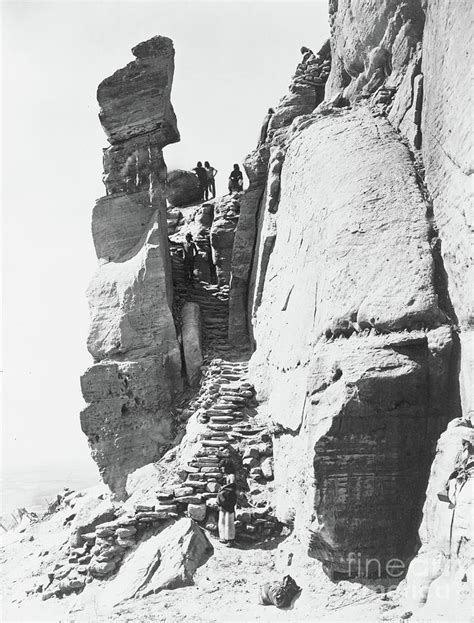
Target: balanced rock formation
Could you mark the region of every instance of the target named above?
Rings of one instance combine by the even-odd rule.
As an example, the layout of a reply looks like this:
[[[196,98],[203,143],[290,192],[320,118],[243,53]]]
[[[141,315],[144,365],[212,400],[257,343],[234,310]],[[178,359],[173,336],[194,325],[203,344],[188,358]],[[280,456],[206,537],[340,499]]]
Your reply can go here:
[[[98,200],[93,213],[92,232],[100,265],[88,289],[91,323],[88,347],[96,363],[83,375],[81,382],[83,394],[88,405],[81,414],[81,423],[104,481],[120,496],[124,496],[126,476],[132,470],[158,458],[168,448],[174,432],[174,423],[168,408],[174,394],[181,387],[181,357],[172,315],[172,288],[167,236],[165,191],[166,169],[162,154],[164,146],[179,139],[175,116],[170,101],[170,96],[174,67],[174,52],[171,40],[164,37],[156,37],[133,48],[136,59],[101,83],[97,95],[101,109],[99,117],[111,145],[104,152],[104,181],[108,195]]]
[[[193,172],[179,169],[168,172],[167,181],[166,197],[171,206],[178,207],[195,204],[199,201],[201,194],[199,182],[197,177]]]

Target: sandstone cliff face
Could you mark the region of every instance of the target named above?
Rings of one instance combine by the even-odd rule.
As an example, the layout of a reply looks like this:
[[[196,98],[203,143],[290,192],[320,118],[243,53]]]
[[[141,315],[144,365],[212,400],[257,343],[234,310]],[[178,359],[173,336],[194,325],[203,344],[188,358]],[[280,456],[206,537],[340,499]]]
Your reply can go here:
[[[456,329],[455,340],[458,375],[453,372],[453,381],[461,386],[457,396],[463,409],[458,424],[441,437],[433,464],[420,533],[422,546],[413,569],[409,575],[409,588],[416,594],[415,601],[450,613],[462,591],[462,582],[472,562],[471,539],[465,535],[472,530],[472,513],[466,512],[473,499],[472,486],[464,487],[462,495],[453,510],[437,498],[437,493],[459,463],[462,446],[463,431],[472,427],[472,373],[473,369],[472,322],[472,270],[473,226],[469,207],[472,203],[472,120],[467,111],[472,108],[472,3],[465,1],[380,2],[376,4],[363,0],[359,2],[340,1],[331,3],[333,70],[328,81],[327,97],[335,97],[338,93],[351,102],[366,97],[374,104],[382,103],[389,120],[407,139],[424,174],[425,195],[429,201],[428,218],[437,268],[436,284],[449,321]],[[450,418],[460,412],[456,408]]]
[[[251,186],[241,199],[241,218],[235,235],[229,334],[237,341],[249,330],[256,349],[251,362],[252,377],[275,425],[275,476],[279,516],[294,520],[297,534],[308,544],[309,552],[324,561],[329,569],[345,575],[354,573],[349,554],[360,554],[362,563],[356,574],[378,575],[393,556],[407,564],[417,551],[417,532],[436,442],[449,420],[461,415],[460,426],[469,427],[472,394],[467,387],[472,365],[470,276],[472,269],[472,228],[466,208],[471,201],[472,143],[468,137],[471,65],[468,3],[343,0],[330,2],[331,42],[331,71],[326,84],[325,101],[311,114],[300,112],[247,158],[246,167]],[[452,573],[446,562],[453,553],[435,533],[440,511],[433,482],[449,478],[461,448],[460,435],[444,435],[434,464],[420,533],[423,545],[416,563],[441,559],[439,573]],[[466,510],[453,518],[453,529],[466,537]],[[232,303],[237,311],[247,307],[250,330],[232,314]],[[459,553],[459,573],[466,569],[470,550]],[[369,569],[362,561],[375,557],[380,567]],[[425,577],[425,599],[430,581]]]
[[[433,464],[420,533],[422,545],[414,567],[409,574],[410,596],[416,605],[425,604],[435,612],[452,613],[455,608],[464,607],[468,616],[472,595],[465,595],[472,578],[474,516],[472,510],[474,494],[471,476],[456,496],[454,509],[438,499],[437,494],[460,463],[459,458],[463,451],[463,440],[470,438],[471,454],[474,443],[471,428],[474,424],[472,381],[474,369],[473,326],[473,269],[472,176],[473,170],[472,117],[466,112],[472,109],[472,2],[436,1],[424,2],[426,18],[423,40],[423,104],[421,122],[423,140],[421,148],[426,174],[426,184],[433,203],[433,219],[437,229],[446,285],[451,304],[450,317],[458,326],[460,345],[459,378],[462,415],[441,437]]]
[[[93,212],[92,229],[99,267],[88,289],[91,323],[88,347],[96,363],[84,374],[81,383],[87,406],[81,415],[81,423],[104,481],[119,495],[123,495],[127,473],[160,457],[173,437],[174,424],[167,408],[181,383],[181,358],[171,311],[172,289],[167,237],[165,191],[166,169],[162,154],[164,145],[179,140],[175,117],[170,101],[174,53],[172,42],[165,37],[156,37],[132,49],[136,59],[102,82],[98,89],[101,122],[111,144],[104,152],[104,181],[108,195],[98,200]]]
[[[260,398],[268,399],[269,412],[276,425],[275,472],[280,494],[277,501],[283,517],[295,517],[295,525],[312,552],[334,570],[348,574],[348,552],[361,553],[362,560],[377,557],[383,567],[392,557],[408,561],[414,552],[421,509],[434,443],[447,421],[448,380],[452,337],[434,287],[434,264],[429,245],[426,207],[417,184],[409,153],[386,121],[375,119],[364,107],[354,111],[336,110],[332,114],[316,115],[301,130],[296,130],[287,150],[281,177],[281,192],[276,216],[265,212],[264,220],[272,220],[276,239],[268,264],[256,270],[265,273],[262,293],[255,283],[253,312],[257,348],[251,363]]]
[[[251,185],[240,199],[240,216],[236,227],[231,264],[231,288],[229,306],[229,340],[236,345],[243,345],[254,339],[249,317],[251,305],[250,285],[255,279],[257,244],[257,230],[262,228],[263,209],[259,208],[265,203],[271,213],[276,212],[280,190],[280,174],[285,154],[287,137],[293,121],[311,113],[324,97],[324,89],[331,67],[331,60],[328,41],[315,55],[310,50],[306,51],[291,80],[287,94],[283,96],[271,116],[262,128],[260,139],[256,149],[248,155],[244,164]],[[274,232],[271,219],[264,234],[259,234],[263,247],[264,256],[266,259],[274,244]]]
[[[474,363],[473,346],[473,264],[472,251],[474,247],[472,212],[472,183],[473,163],[472,120],[467,111],[472,110],[473,102],[472,80],[473,76],[472,49],[472,3],[465,0],[460,2],[425,1],[426,23],[423,40],[423,55],[422,68],[424,79],[423,114],[421,123],[423,138],[422,151],[426,174],[426,183],[433,202],[433,211],[441,243],[441,251],[447,276],[448,287],[453,309],[453,320],[459,325],[461,344],[461,375],[463,411],[466,416],[472,416],[472,392],[470,388]]]

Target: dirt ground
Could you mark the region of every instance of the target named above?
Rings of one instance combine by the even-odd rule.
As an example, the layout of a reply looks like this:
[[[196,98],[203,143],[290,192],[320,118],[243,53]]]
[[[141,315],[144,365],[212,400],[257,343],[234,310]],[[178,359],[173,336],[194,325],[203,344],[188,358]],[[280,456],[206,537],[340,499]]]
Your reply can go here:
[[[409,617],[398,604],[396,591],[383,595],[359,583],[342,582],[334,583],[323,572],[319,562],[309,559],[291,537],[277,539],[259,546],[246,546],[226,547],[210,536],[215,554],[196,572],[194,585],[127,602],[111,611],[103,613],[92,600],[85,603],[80,594],[42,602],[40,593],[26,596],[26,592],[51,570],[58,559],[64,558],[64,550],[68,537],[68,528],[64,525],[65,511],[59,511],[49,518],[25,528],[23,532],[12,532],[4,535],[0,555],[0,570],[2,582],[2,621],[36,621],[121,623],[176,622],[192,623],[233,622],[293,622],[402,621]],[[258,592],[260,585],[270,581],[280,579],[288,572],[303,589],[289,608],[280,610],[272,606],[258,605]]]

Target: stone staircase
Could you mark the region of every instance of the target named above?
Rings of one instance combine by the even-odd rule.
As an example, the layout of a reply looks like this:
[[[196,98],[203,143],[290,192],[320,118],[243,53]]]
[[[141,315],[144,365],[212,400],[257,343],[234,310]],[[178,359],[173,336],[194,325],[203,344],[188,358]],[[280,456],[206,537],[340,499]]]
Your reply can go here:
[[[170,250],[174,296],[173,313],[178,329],[180,329],[180,311],[186,302],[198,303],[201,312],[204,361],[208,361],[215,355],[223,355],[229,353],[232,349],[227,340],[228,318],[229,286],[224,284],[220,286],[197,280],[192,283],[187,283],[185,278],[183,260],[180,254],[181,245],[174,243],[170,243]],[[199,248],[203,245],[198,241]]]
[[[204,371],[199,395],[193,400],[183,414],[191,425],[182,445],[184,462],[179,466],[183,480],[182,485],[160,493],[160,500],[154,510],[158,513],[164,506],[175,503],[178,514],[185,513],[211,531],[217,531],[217,493],[224,479],[219,470],[219,462],[224,458],[231,458],[237,470],[237,485],[239,493],[236,527],[239,540],[257,541],[270,535],[280,533],[282,526],[271,514],[270,499],[273,477],[273,450],[271,438],[265,425],[259,422],[254,388],[248,379],[248,364],[246,360],[232,361],[214,357]],[[170,497],[163,497],[166,492]]]
[[[182,485],[168,491],[161,491],[155,513],[172,502],[178,513],[184,512],[210,530],[217,530],[217,493],[223,481],[218,462],[224,458],[231,458],[236,466],[239,497],[236,526],[237,531],[243,539],[256,540],[264,536],[281,531],[281,525],[269,513],[269,486],[273,478],[272,442],[265,425],[258,421],[254,388],[248,378],[249,350],[233,348],[228,341],[228,314],[229,286],[213,284],[197,279],[190,283],[186,282],[180,243],[170,242],[170,251],[174,292],[174,313],[176,325],[180,329],[180,311],[186,302],[198,303],[201,313],[203,358],[202,378],[198,395],[181,411],[181,420],[188,422],[188,432],[183,441],[185,462],[180,468],[183,479]],[[203,237],[195,241],[202,255],[210,252],[208,239]],[[200,272],[198,262],[196,273]]]

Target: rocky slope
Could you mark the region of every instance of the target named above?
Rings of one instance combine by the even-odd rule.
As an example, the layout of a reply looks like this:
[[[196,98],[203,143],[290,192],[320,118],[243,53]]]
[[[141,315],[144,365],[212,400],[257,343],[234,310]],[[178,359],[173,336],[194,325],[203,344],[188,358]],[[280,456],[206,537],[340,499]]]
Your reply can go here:
[[[472,475],[451,492],[451,505],[437,496],[451,474],[473,459],[472,410],[468,379],[473,360],[469,346],[472,335],[470,284],[472,233],[468,212],[472,161],[467,104],[471,69],[467,1],[330,0],[331,39],[315,55],[305,47],[288,92],[264,120],[259,143],[244,162],[250,185],[246,192],[166,213],[163,146],[179,138],[169,98],[174,61],[171,41],[159,36],[134,48],[136,60],[103,82],[98,91],[102,122],[111,146],[103,153],[107,196],[99,200],[93,212],[93,234],[100,265],[89,290],[92,321],[89,348],[96,362],[81,379],[87,406],[80,419],[105,482],[125,504],[115,511],[113,526],[99,525],[94,538],[132,526],[129,543],[102,545],[114,563],[105,574],[115,574],[143,543],[139,524],[145,520],[157,534],[185,513],[211,533],[215,531],[219,459],[230,455],[238,466],[240,539],[257,544],[284,529],[335,580],[366,578],[397,583],[408,572],[404,593],[423,617],[466,606],[472,580]],[[193,283],[186,283],[180,245],[190,231],[198,249]],[[439,587],[449,587],[445,597],[439,597]]]

